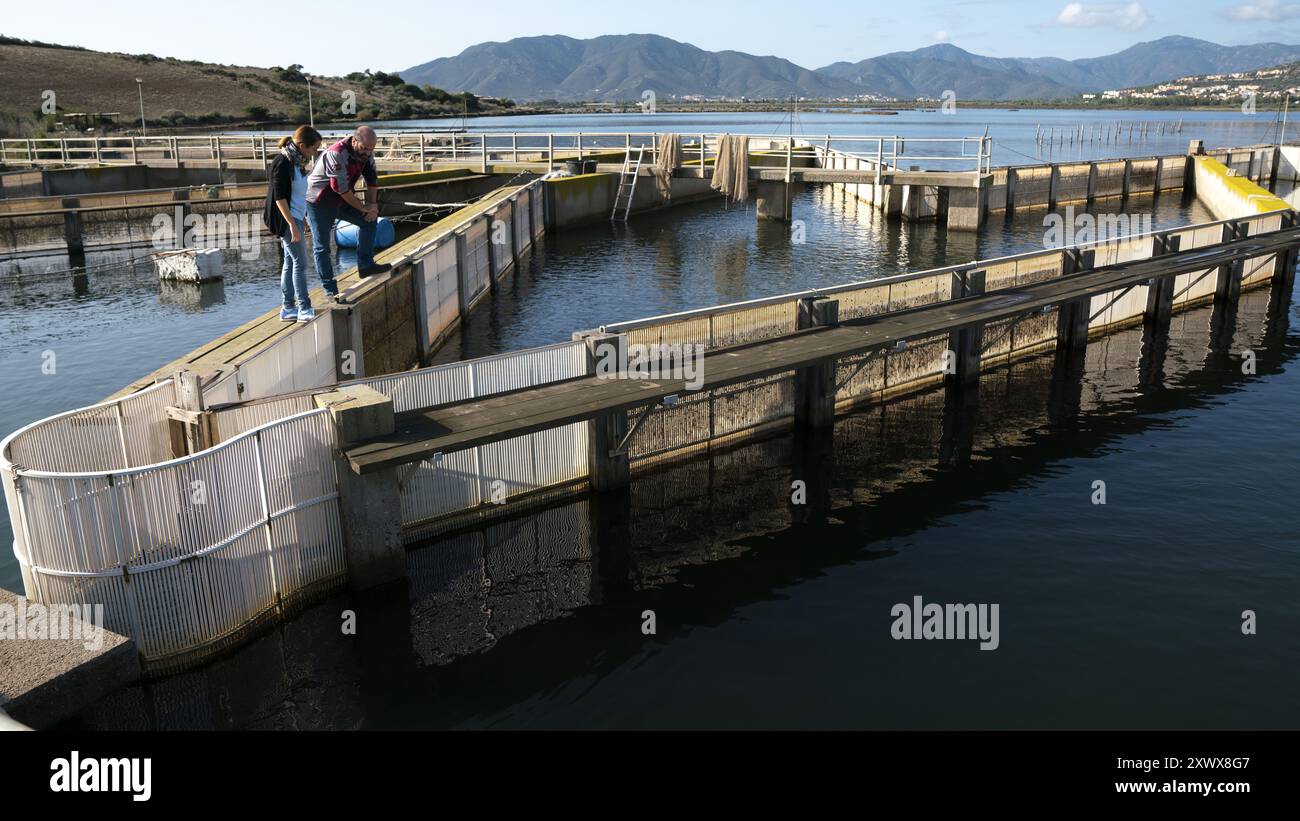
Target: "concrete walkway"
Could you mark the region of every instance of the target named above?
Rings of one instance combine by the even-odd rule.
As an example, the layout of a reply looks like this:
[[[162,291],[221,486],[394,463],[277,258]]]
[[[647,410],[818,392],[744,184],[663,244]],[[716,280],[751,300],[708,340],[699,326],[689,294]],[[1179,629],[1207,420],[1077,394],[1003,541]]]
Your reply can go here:
[[[35,632],[35,623],[45,618],[43,606],[27,601],[19,594],[0,588],[0,729],[21,729],[15,723],[38,729],[47,728],[69,718],[106,695],[137,680],[140,674],[139,658],[134,644],[130,639],[104,629],[100,639],[89,636],[62,638],[28,638],[29,631]],[[15,615],[25,613],[26,629],[15,623]]]

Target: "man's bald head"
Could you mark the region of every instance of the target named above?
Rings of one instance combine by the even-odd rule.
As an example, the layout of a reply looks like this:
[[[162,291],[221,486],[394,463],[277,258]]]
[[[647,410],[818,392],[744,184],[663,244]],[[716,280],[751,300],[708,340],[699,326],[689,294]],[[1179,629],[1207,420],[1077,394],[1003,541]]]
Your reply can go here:
[[[360,145],[369,148],[373,148],[377,141],[377,135],[375,131],[372,127],[363,125],[357,128],[354,134],[354,140]]]

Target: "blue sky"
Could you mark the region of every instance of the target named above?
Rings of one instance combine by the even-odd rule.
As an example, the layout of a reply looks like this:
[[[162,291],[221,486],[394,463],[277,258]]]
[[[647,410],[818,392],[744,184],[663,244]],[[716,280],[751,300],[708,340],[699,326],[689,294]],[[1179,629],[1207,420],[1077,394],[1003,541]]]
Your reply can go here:
[[[854,60],[948,41],[976,53],[999,57],[1057,56],[1069,59],[1109,54],[1141,41],[1177,34],[1228,44],[1263,42],[1300,43],[1300,0],[1143,0],[1108,3],[1069,3],[1062,0],[1012,0],[1005,2],[910,0],[906,2],[831,0],[801,4],[772,0],[722,3],[697,0],[661,0],[651,6],[546,0],[495,0],[490,3],[431,3],[418,0],[274,2],[242,0],[183,4],[121,0],[112,3],[64,2],[52,20],[48,3],[14,3],[7,6],[0,29],[4,35],[117,51],[258,66],[301,64],[313,73],[338,74],[361,69],[396,71],[439,57],[451,56],[478,42],[544,34],[563,34],[578,38],[635,32],[657,33],[711,50],[728,49],[782,57],[813,69],[838,60]],[[348,39],[348,20],[356,34]]]

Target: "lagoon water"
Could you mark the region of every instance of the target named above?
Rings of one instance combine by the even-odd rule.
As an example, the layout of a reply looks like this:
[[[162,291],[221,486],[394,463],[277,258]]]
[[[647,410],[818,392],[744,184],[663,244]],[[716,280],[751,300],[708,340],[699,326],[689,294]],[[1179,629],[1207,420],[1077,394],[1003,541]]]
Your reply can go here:
[[[639,476],[627,502],[628,527],[608,530],[590,500],[573,500],[410,551],[408,587],[368,596],[341,595],[311,608],[207,668],[124,691],[85,712],[72,725],[100,728],[731,727],[1300,728],[1300,617],[1292,606],[1300,569],[1292,506],[1300,441],[1293,422],[1300,395],[1298,313],[1268,319],[1268,290],[1246,294],[1228,345],[1210,346],[1210,310],[1176,314],[1164,362],[1153,362],[1138,329],[1092,342],[1081,394],[1062,397],[1047,378],[1050,357],[984,375],[974,415],[955,437],[939,391],[842,418],[828,437],[778,437]],[[978,236],[890,223],[832,189],[810,185],[793,202],[808,241],[792,245],[787,226],[757,223],[752,208],[706,203],[554,236],[463,324],[437,357],[444,361],[551,342],[606,322],[1028,250],[1043,243],[1043,211],[997,218]],[[86,277],[0,286],[1,429],[90,402],[276,304],[275,248],[262,258],[229,267],[224,284],[180,291],[160,287],[148,269],[106,268]],[[999,649],[981,652],[977,642],[893,640],[891,607],[920,595],[925,601],[999,604]],[[806,132],[825,131],[842,119],[865,134],[911,128],[983,129],[1012,149],[1039,117],[1078,123],[1083,113],[959,111],[950,127],[938,112],[881,117],[802,113]],[[1184,132],[1143,153],[1180,152],[1194,135],[1213,145],[1258,142],[1267,126],[1256,119],[1197,112],[1109,114],[1115,119],[1184,121]],[[658,115],[657,130],[770,131],[782,115]],[[1202,207],[1169,195],[1124,204],[1159,227],[1211,219]],[[596,115],[536,122],[484,118],[491,130],[646,128]],[[790,481],[811,478],[809,506],[789,505]],[[12,555],[0,550],[0,587],[19,585]],[[1233,352],[1249,347],[1259,358],[1258,374],[1245,377]],[[346,608],[358,612],[358,635],[341,636],[338,616]],[[41,373],[41,354],[57,352],[58,373]],[[1258,634],[1242,635],[1241,616],[1257,613]],[[1107,504],[1091,503],[1097,480],[1107,483]],[[644,612],[655,611],[656,634],[643,634]]]

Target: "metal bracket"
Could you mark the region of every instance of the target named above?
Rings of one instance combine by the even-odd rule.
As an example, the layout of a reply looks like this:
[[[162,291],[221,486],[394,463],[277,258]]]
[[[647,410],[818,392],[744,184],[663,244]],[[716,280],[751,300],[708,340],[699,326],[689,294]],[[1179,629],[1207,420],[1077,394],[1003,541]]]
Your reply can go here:
[[[868,352],[866,356],[858,363],[856,368],[839,384],[835,387],[836,393],[847,385],[875,358],[877,354],[881,353],[884,349],[878,348]]]
[[[1136,286],[1136,283],[1126,287],[1108,303],[1091,316],[1089,318],[1089,324],[1099,316],[1108,310]]]
[[[608,455],[612,458],[626,453],[628,444],[639,428],[652,412],[661,405],[666,408],[674,407],[678,402],[678,394],[671,394],[646,405],[627,433],[615,448],[610,450]]]

